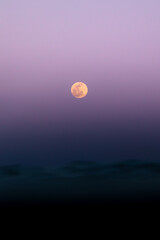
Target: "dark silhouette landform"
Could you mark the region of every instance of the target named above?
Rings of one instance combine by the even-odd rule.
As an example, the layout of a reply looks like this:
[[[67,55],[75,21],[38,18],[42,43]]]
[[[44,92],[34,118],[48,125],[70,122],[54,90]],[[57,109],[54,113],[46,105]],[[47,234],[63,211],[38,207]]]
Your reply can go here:
[[[145,202],[160,198],[160,163],[145,162],[136,160],[129,160],[112,164],[110,163],[106,163],[79,161],[73,162],[63,167],[56,168],[46,167],[23,167],[19,165],[7,166],[0,166],[0,200],[1,204],[19,204],[24,203],[29,204],[36,203],[34,204],[47,203],[63,203],[67,204],[78,203],[92,203],[103,202],[117,203],[126,201],[131,202],[141,201]]]

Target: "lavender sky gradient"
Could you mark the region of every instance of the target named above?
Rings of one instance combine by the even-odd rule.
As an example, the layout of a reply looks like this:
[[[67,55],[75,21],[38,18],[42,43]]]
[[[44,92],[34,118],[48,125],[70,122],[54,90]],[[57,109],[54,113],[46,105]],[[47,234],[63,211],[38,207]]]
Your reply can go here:
[[[160,160],[159,144],[160,138],[160,0],[80,0],[23,0],[0,0],[0,109],[1,149],[3,153],[13,145],[14,139],[21,139],[25,142],[26,133],[30,134],[30,138],[43,139],[40,145],[49,145],[52,150],[64,148],[64,155],[57,152],[54,157],[60,162],[66,156],[73,161],[76,157],[78,150],[83,149],[80,153],[80,157],[86,160],[95,156],[103,159],[108,157],[110,160],[119,158],[123,159],[132,157],[150,160]],[[74,99],[70,92],[71,85],[79,80],[88,84],[89,92],[85,99]],[[2,163],[13,162],[3,155]],[[92,152],[96,145],[98,151]],[[29,161],[26,156],[25,163]],[[53,160],[48,160],[48,165]]]

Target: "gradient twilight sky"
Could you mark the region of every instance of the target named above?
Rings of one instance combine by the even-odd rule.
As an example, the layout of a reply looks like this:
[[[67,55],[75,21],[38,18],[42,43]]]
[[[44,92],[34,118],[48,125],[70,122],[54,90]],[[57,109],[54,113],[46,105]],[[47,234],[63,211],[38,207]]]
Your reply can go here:
[[[1,163],[47,164],[60,164],[73,160],[93,160],[111,161],[132,158],[137,158],[147,160],[160,160],[160,17],[160,1],[156,0],[67,0],[0,0],[0,128],[1,132],[0,141]],[[70,92],[71,85],[79,80],[88,84],[89,92],[85,99],[74,99]]]

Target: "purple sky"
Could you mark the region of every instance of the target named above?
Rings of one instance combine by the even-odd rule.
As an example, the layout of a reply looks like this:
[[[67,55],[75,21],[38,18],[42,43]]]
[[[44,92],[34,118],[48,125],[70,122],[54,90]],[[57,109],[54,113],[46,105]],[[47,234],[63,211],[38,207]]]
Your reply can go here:
[[[122,128],[131,126],[138,129],[150,131],[160,126],[160,1],[156,0],[80,0],[25,0],[0,0],[0,126],[3,130],[14,129],[26,126],[41,126],[52,124],[55,128],[59,126],[65,129],[67,124],[70,128],[94,125],[99,126],[105,125],[106,129]],[[70,92],[71,85],[79,80],[88,84],[89,92],[86,98],[78,100],[73,98]]]

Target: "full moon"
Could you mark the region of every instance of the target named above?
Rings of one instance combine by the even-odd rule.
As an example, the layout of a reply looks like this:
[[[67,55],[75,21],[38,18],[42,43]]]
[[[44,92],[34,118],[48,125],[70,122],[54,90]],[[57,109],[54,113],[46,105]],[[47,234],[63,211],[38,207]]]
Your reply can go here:
[[[74,97],[77,98],[83,98],[87,95],[88,91],[88,88],[86,84],[82,82],[77,82],[73,84],[71,88],[71,92]]]

